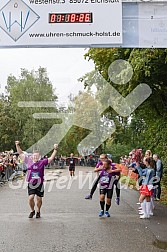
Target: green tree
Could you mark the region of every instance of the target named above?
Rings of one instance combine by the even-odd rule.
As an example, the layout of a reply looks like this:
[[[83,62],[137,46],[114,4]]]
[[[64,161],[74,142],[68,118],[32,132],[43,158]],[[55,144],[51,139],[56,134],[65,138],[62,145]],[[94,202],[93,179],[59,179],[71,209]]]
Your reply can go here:
[[[10,150],[11,148],[11,142],[14,141],[15,138],[14,138],[17,127],[17,125],[15,119],[12,114],[10,110],[10,107],[7,100],[2,96],[0,99],[0,139],[1,137],[0,146],[0,150],[2,151],[6,150]]]
[[[30,72],[24,69],[21,69],[21,74],[19,78],[17,78],[14,76],[9,76],[7,82],[6,90],[7,94],[7,102],[10,108],[10,114],[11,118],[15,121],[15,133],[13,138],[18,139],[22,142],[22,145],[24,149],[28,148],[46,134],[51,127],[55,122],[55,120],[49,119],[34,119],[33,116],[34,113],[57,112],[56,106],[57,96],[56,96],[52,85],[48,78],[46,69],[41,67],[36,71],[32,71]],[[27,102],[30,101],[51,101],[55,103],[55,108],[18,107],[18,102]],[[13,146],[14,142],[13,140],[8,142]],[[12,127],[11,123],[8,127]]]
[[[133,49],[111,48],[107,49],[103,48],[92,48],[85,54],[85,58],[89,60],[93,60],[95,65],[95,69],[99,71],[102,76],[125,97],[141,83],[145,83],[150,86],[152,93],[150,97],[132,113],[129,119],[121,118],[112,108],[108,108],[105,112],[109,118],[113,118],[117,126],[117,130],[112,139],[113,143],[127,144],[128,138],[132,148],[137,147],[141,147],[144,149],[150,148],[153,152],[157,152],[166,163],[166,150],[167,134],[166,136],[167,128],[166,124],[167,116],[167,87],[166,83],[167,77],[167,49]],[[127,61],[133,66],[133,75],[130,81],[124,85],[117,85],[111,82],[108,73],[108,69],[111,63],[118,59],[122,59]],[[89,87],[93,84],[97,86],[97,90],[104,88],[96,79],[96,74],[94,70],[93,72],[87,74],[80,79],[84,83],[85,87]],[[98,97],[102,103],[107,97],[105,93],[100,92]],[[125,72],[123,69],[119,75],[120,79],[125,77]],[[110,97],[110,93],[108,93],[108,97]],[[119,100],[115,101],[119,103]]]

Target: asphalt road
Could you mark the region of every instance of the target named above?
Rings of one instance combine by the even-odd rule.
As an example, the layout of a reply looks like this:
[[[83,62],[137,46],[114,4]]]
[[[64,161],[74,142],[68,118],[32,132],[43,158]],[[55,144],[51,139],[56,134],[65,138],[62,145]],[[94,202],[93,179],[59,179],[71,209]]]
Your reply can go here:
[[[157,240],[167,241],[166,233],[167,229],[167,208],[159,204],[156,204],[155,215],[149,220],[141,220],[139,217],[136,203],[138,200],[138,192],[131,189],[121,189],[121,202],[119,206],[115,204],[114,197],[112,201],[112,206],[110,210],[111,218],[99,218],[98,215],[100,209],[99,204],[99,191],[97,190],[92,200],[85,200],[84,198],[89,192],[93,177],[92,168],[84,167],[77,167],[76,175],[72,180],[69,176],[67,168],[62,170],[60,177],[57,177],[47,169],[47,180],[54,179],[46,183],[45,194],[41,215],[41,219],[27,219],[30,211],[27,201],[27,194],[26,185],[22,180],[19,184],[7,185],[0,188],[0,252],[46,252],[103,252],[128,252],[132,251],[139,252],[153,252],[164,251],[153,244]]]

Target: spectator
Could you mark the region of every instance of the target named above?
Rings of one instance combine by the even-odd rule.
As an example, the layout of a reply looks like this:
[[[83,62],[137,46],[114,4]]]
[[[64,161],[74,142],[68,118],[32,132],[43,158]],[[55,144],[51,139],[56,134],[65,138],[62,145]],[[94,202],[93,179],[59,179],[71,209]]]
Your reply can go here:
[[[141,168],[138,162],[136,168],[137,169],[141,177],[142,176],[143,176],[142,185],[140,188],[140,195],[139,202],[141,203],[142,211],[142,215],[139,217],[142,219],[150,218],[151,208],[151,197],[153,194],[153,180],[152,180],[154,176],[154,170],[152,166],[152,162],[151,158],[145,158],[144,161],[145,166],[146,164],[146,168],[144,169]]]
[[[5,175],[5,171],[4,173],[5,168],[4,161],[3,162],[3,158],[4,157],[0,156],[0,182],[4,179]]]
[[[156,153],[155,155],[154,153],[153,158],[155,162],[155,168],[156,176],[158,181],[159,182],[155,183],[154,194],[154,200],[160,200],[161,194],[161,181],[163,173],[163,165],[161,160],[160,160],[158,155]]]

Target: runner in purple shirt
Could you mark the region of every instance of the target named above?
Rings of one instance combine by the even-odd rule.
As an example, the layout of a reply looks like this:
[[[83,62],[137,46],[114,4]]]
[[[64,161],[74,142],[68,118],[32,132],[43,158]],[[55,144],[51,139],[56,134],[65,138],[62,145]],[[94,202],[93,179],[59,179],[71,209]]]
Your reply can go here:
[[[116,164],[112,163],[112,160],[107,157],[107,154],[101,154],[100,157],[99,161],[96,166],[96,168],[98,168],[102,166],[103,165],[103,161],[107,159],[108,160],[110,161],[110,164],[113,170],[116,170],[114,175],[115,175],[116,179],[115,177],[114,183],[116,187],[116,192],[117,196],[116,203],[119,204],[120,194],[120,188],[119,183],[120,171],[122,171],[118,168],[116,168]],[[89,195],[86,196],[85,199],[92,199],[94,193],[97,187],[100,177],[101,176],[98,176],[93,185]]]
[[[19,141],[15,141],[17,151],[19,154],[21,159],[27,166],[27,177],[28,187],[29,203],[31,210],[30,215],[29,213],[29,218],[33,218],[35,214],[35,203],[34,199],[36,194],[37,204],[37,209],[36,218],[40,218],[40,211],[42,204],[42,198],[44,195],[44,184],[43,186],[44,178],[44,170],[45,166],[53,161],[56,155],[58,147],[56,143],[54,146],[54,150],[51,156],[42,160],[41,161],[41,156],[39,151],[34,151],[32,158],[26,156],[21,149]]]
[[[116,194],[116,198],[115,201],[118,206],[120,203],[120,184],[119,182],[121,169],[116,167],[116,164],[112,162],[112,159],[107,159],[111,162],[110,163],[112,170],[116,170],[115,171],[113,174],[114,178],[113,185],[115,185]],[[97,165],[96,167],[100,167],[103,163],[101,160]]]
[[[102,217],[104,214],[104,207],[105,209],[105,215],[106,217],[110,217],[109,210],[111,205],[111,201],[113,194],[113,183],[114,171],[111,165],[111,161],[106,159],[106,160],[103,161],[102,165],[97,168],[94,169],[95,172],[99,172],[99,177],[100,177],[99,181],[100,189],[100,202],[101,210],[99,214],[99,217]],[[106,200],[106,207],[105,204],[105,195],[107,195]]]

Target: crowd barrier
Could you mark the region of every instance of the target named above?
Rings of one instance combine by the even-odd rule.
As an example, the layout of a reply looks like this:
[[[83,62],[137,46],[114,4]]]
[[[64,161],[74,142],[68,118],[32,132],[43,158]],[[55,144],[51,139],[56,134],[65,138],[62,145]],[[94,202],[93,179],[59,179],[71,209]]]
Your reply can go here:
[[[9,181],[12,175],[13,174],[20,171],[21,172],[23,172],[24,169],[25,168],[20,165],[16,168],[18,169],[13,170],[10,166],[6,168],[5,169],[4,171],[0,171],[0,184],[2,184],[7,181]],[[132,179],[136,181],[138,180],[138,174],[135,173],[129,170],[127,166],[120,164],[116,164],[116,167],[120,167],[121,169],[121,174],[125,176],[129,176]],[[55,163],[52,163],[45,168],[49,168],[51,169],[55,168],[65,168],[67,164],[64,162],[65,163],[59,162]]]
[[[2,171],[0,171],[0,185],[3,185],[4,184],[15,177],[17,177],[18,175],[18,177],[23,175],[24,168],[20,163],[19,166],[16,167],[16,169],[14,169],[10,166],[8,166]]]

